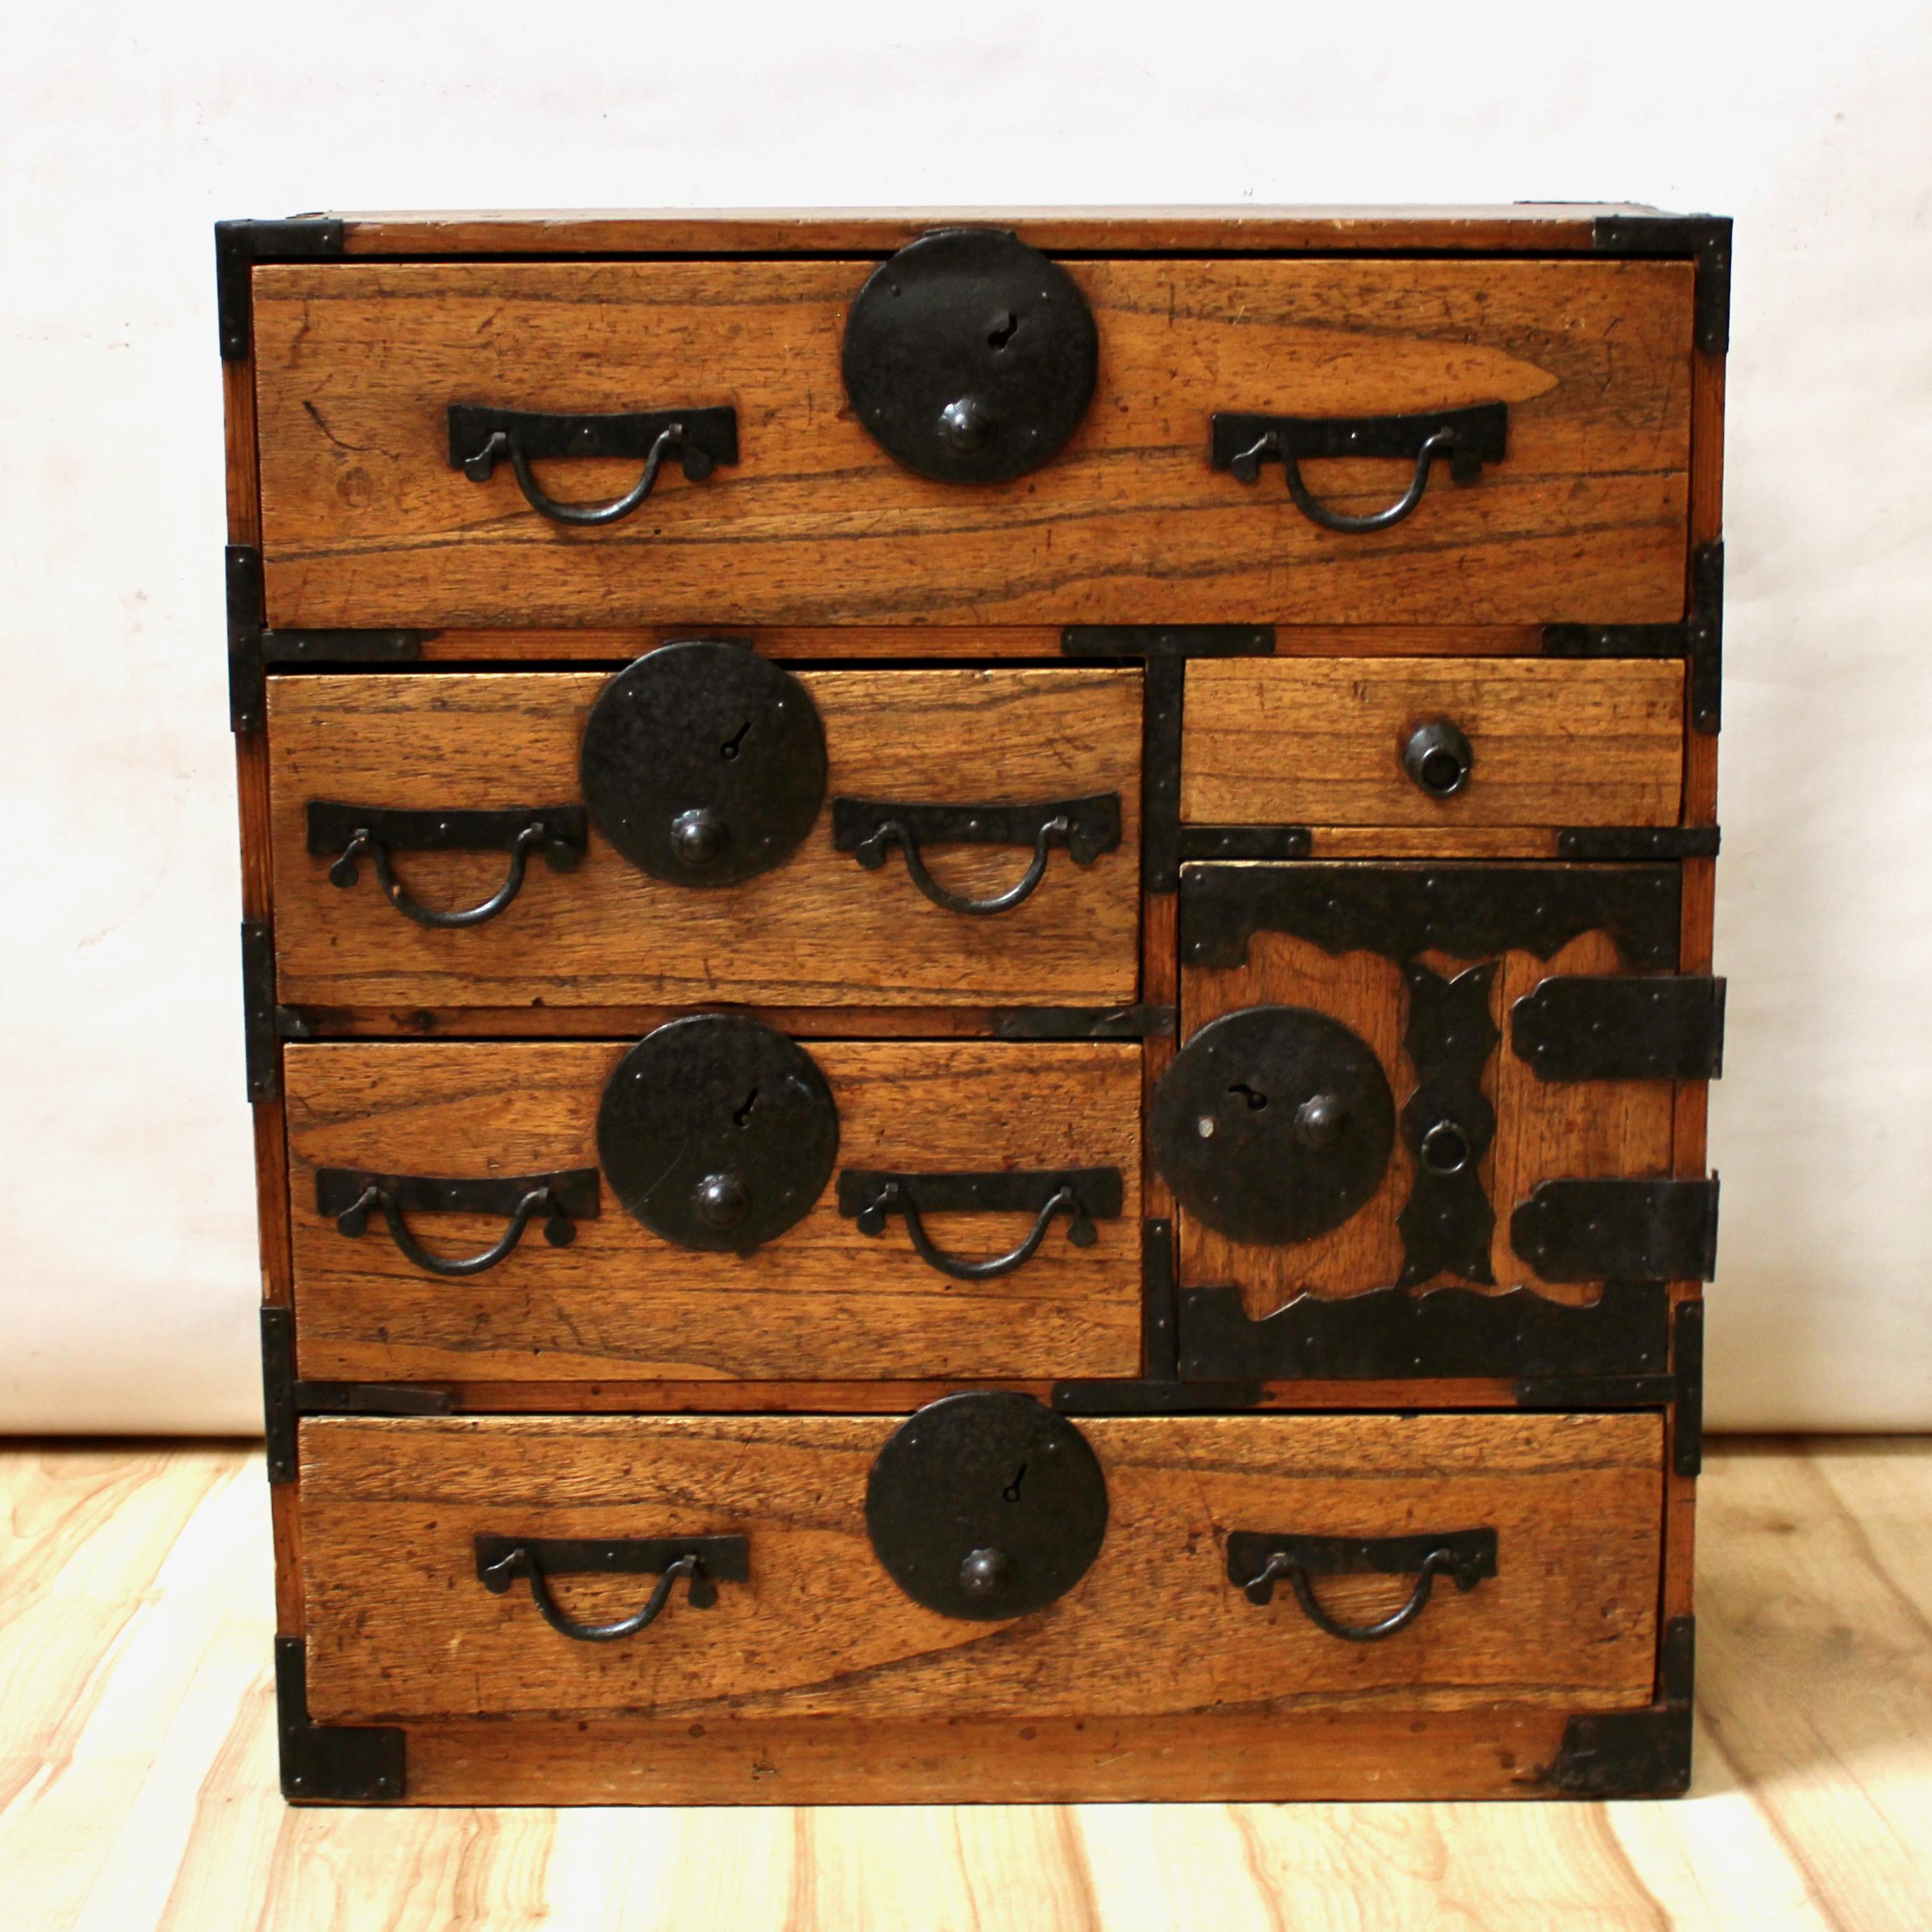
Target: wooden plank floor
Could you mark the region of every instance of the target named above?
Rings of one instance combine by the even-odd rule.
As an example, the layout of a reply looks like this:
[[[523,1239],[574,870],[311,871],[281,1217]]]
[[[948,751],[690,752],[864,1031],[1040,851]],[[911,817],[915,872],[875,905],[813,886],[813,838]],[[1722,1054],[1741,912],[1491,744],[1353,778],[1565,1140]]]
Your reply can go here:
[[[272,1730],[266,1497],[259,1450],[232,1445],[0,1448],[0,1924],[12,1932],[320,1932],[320,1928],[504,1928],[800,1932],[1299,1932],[1576,1928],[1926,1928],[1932,1919],[1932,1438],[1718,1444],[1706,1468],[1700,1534],[1699,1732],[1696,1795],[1685,1802],[1580,1805],[1220,1806],[544,1812],[290,1810],[278,1796]]]

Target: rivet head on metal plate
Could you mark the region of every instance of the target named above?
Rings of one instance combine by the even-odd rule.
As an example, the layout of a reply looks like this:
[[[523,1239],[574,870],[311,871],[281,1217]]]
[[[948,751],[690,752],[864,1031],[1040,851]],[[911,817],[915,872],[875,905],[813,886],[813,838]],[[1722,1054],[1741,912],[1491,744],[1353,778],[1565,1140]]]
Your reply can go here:
[[[823,725],[807,688],[792,674],[736,642],[698,640],[668,644],[633,663],[607,685],[592,709],[579,748],[583,794],[596,829],[627,859],[655,878],[700,888],[738,884],[783,862],[808,833],[824,800],[827,759]]]
[[[923,1606],[951,1618],[986,1622],[1022,1616],[1052,1603],[1080,1581],[1100,1551],[1109,1511],[1105,1478],[1091,1446],[1073,1425],[1033,1397],[1012,1391],[995,1391],[950,1395],[918,1411],[884,1445],[871,1470],[866,1502],[868,1533],[879,1561],[902,1590]]]
[[[1388,1082],[1372,1049],[1346,1025],[1314,1010],[1270,1004],[1232,1012],[1199,1030],[1179,1052],[1155,1092],[1150,1125],[1154,1161],[1184,1210],[1232,1240],[1278,1245],[1304,1241],[1340,1225],[1369,1201],[1380,1184],[1394,1145],[1396,1112]]]
[[[1081,422],[1094,394],[1098,365],[1098,332],[1084,297],[1064,270],[1004,230],[936,230],[901,250],[878,268],[856,298],[845,326],[842,364],[847,392],[857,418],[890,455],[920,475],[941,482],[985,484],[1010,480],[1040,466],[1059,452]]]
[[[839,1121],[829,1086],[811,1055],[785,1036],[758,1022],[734,1016],[694,1015],[658,1028],[628,1052],[607,1082],[597,1120],[598,1149],[604,1175],[626,1210],[663,1238],[691,1250],[746,1254],[784,1232],[806,1214],[828,1184],[836,1158]]]

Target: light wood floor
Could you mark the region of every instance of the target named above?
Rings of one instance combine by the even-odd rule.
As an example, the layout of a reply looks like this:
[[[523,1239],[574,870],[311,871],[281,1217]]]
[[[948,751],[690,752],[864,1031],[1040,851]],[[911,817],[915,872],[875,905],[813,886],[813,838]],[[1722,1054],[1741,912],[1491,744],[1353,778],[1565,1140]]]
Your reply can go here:
[[[1932,1439],[1718,1445],[1702,1490],[1696,1780],[1690,1801],[1592,1806],[1550,1804],[505,1812],[287,1810],[276,1792],[266,1492],[259,1452],[230,1445],[0,1448],[0,1925],[10,1932],[214,1932],[549,1926],[563,1932],[1245,1932],[1578,1928],[1928,1928],[1932,1918]]]

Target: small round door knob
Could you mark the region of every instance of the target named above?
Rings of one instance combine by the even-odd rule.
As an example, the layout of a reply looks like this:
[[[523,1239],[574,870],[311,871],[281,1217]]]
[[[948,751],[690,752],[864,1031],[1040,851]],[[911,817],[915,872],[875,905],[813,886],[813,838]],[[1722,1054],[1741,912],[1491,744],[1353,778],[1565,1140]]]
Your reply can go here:
[[[1311,1151],[1327,1151],[1336,1147],[1346,1125],[1347,1110],[1341,1100],[1334,1094],[1321,1091],[1303,1102],[1295,1116],[1295,1136],[1298,1143]]]
[[[984,447],[992,434],[994,424],[990,412],[979,399],[968,396],[949,402],[940,412],[940,432],[948,446],[962,453],[975,452]]]
[[[1403,746],[1402,760],[1405,770],[1418,788],[1433,799],[1446,799],[1460,794],[1468,783],[1473,768],[1473,752],[1468,738],[1453,722],[1439,719],[1421,724],[1412,732]]]
[[[703,870],[718,863],[729,843],[729,830],[721,816],[710,809],[703,808],[685,811],[672,822],[671,847],[678,862],[694,870]]]
[[[699,1217],[706,1226],[722,1232],[738,1226],[749,1210],[750,1196],[741,1175],[729,1170],[707,1174],[699,1184],[695,1204]]]
[[[962,1562],[960,1570],[961,1588],[974,1598],[988,1598],[998,1594],[1005,1583],[1010,1567],[1006,1555],[995,1548],[975,1549]]]

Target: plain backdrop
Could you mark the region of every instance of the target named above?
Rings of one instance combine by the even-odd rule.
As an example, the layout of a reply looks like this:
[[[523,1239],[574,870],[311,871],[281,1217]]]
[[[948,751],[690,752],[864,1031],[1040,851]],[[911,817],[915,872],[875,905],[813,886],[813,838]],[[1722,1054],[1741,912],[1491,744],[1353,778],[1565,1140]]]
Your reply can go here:
[[[1714,1094],[1712,1155],[1724,1180],[1720,1270],[1711,1298],[1709,1413],[1720,1426],[1932,1425],[1932,1038],[1928,888],[1932,790],[1932,10],[1924,5],[1526,7],[1091,4],[962,9],[916,5],[392,4],[20,7],[0,29],[0,1429],[249,1431],[260,1426],[250,1138],[242,1064],[232,770],[224,688],[220,401],[210,225],[218,217],[400,208],[1467,202],[1625,198],[1737,218],[1726,514],[1729,579],[1717,964],[1731,979],[1727,1075]]]

